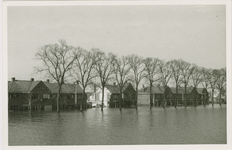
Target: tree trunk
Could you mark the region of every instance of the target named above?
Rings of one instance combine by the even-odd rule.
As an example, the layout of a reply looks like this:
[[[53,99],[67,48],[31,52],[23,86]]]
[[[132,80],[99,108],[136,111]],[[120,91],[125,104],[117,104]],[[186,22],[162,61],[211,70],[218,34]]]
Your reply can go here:
[[[102,86],[102,100],[101,111],[103,112],[104,99],[104,86]]]
[[[163,107],[165,110],[165,101],[166,93],[164,91],[163,100]]]
[[[152,82],[150,82],[150,108],[151,110],[153,106],[153,102],[152,89]]]
[[[31,106],[32,100],[32,96],[30,96],[29,99],[29,104],[28,109],[31,113]]]
[[[136,93],[135,98],[136,104],[135,105],[135,109],[137,109],[138,105],[138,86],[136,84]]]
[[[83,88],[82,98],[80,104],[80,110],[82,113],[83,109],[83,104],[85,97],[85,88]]]
[[[203,102],[204,108],[206,106],[205,101],[205,97],[206,97],[204,93],[203,95]]]
[[[175,108],[177,108],[177,100],[178,90],[178,86],[176,86],[176,90],[175,101]]]
[[[220,97],[219,101],[220,107],[221,105],[221,100],[222,102],[221,96],[221,92],[222,90],[220,88],[219,99]]]
[[[122,108],[122,91],[120,87],[120,95],[119,96],[120,100],[119,98],[120,102],[120,111]]]
[[[57,97],[57,111],[59,114],[60,110],[60,100],[61,86],[63,85],[59,85],[59,87]]]
[[[194,102],[196,108],[197,105],[196,98],[196,94],[194,97]],[[197,94],[197,96],[198,96],[198,95]]]
[[[187,94],[186,96],[187,85],[185,83],[185,91],[184,95],[185,103],[185,107],[187,107]]]
[[[212,88],[212,106],[214,106],[214,88]]]

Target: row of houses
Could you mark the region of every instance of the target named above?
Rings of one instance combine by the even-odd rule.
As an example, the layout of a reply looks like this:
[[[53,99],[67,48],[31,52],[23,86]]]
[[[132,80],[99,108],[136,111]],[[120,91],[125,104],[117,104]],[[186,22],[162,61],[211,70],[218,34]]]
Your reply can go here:
[[[150,92],[150,86],[144,87],[138,92],[138,105],[147,105],[160,106],[165,102],[166,107],[167,106],[171,106],[175,105],[176,102],[178,106],[179,105],[184,105],[186,102],[186,105],[201,105],[205,104],[205,105],[209,104],[209,94],[206,88],[201,88],[187,87],[186,90],[186,96],[185,93],[185,89],[182,87],[178,88],[178,91],[176,95],[176,88],[160,86],[161,85],[156,85],[152,87],[151,95]],[[114,108],[119,107],[120,103],[120,93],[118,85],[114,84],[112,85],[106,85],[104,95],[104,100],[103,104],[106,105],[104,106],[109,105],[109,107]],[[131,83],[126,83],[122,91],[122,107],[132,107],[136,105],[137,104],[136,97],[136,92],[134,88]],[[102,100],[102,93],[101,89],[100,89],[96,91],[96,99],[94,99],[95,103],[96,103],[101,106]]]
[[[185,88],[181,87],[179,87],[177,93],[176,92],[176,88],[165,86],[156,85],[151,88],[151,96],[150,93],[150,88],[149,86],[145,87],[139,91],[138,96],[138,101],[139,105],[149,105],[151,104],[155,106],[159,106],[163,105],[164,101],[166,106],[173,106],[176,102],[177,107],[179,105],[189,105],[203,105],[203,104],[207,105],[209,102],[209,94],[206,88],[187,87],[186,90],[186,94],[185,92]],[[152,101],[149,100],[152,99]]]
[[[22,110],[52,110],[57,108],[57,98],[58,84],[49,82],[49,80],[43,81],[36,81],[32,78],[29,80],[17,80],[13,77],[12,80],[8,82],[8,106],[9,110],[13,111]],[[185,91],[183,87],[178,88],[178,92],[176,94],[176,89],[171,87],[167,87],[156,85],[151,88],[151,95],[150,92],[150,86],[144,87],[138,92],[138,105],[146,105],[161,106],[165,102],[166,106],[171,106],[175,105],[175,101],[179,105],[184,105],[186,101],[186,105],[201,105],[209,103],[209,95],[208,90],[204,88],[187,87],[185,97]],[[88,108],[88,104],[102,105],[102,92],[101,88],[94,91],[88,92],[87,90],[84,100],[82,100],[82,89],[78,82],[71,84],[65,84],[62,86],[60,98],[60,106],[61,110],[66,109],[79,108],[82,101],[82,103],[84,108]],[[114,83],[106,85],[104,92],[103,105],[112,108],[116,108],[120,106],[125,107],[133,107],[137,104],[136,97],[136,92],[132,84],[128,82],[125,85],[122,90],[122,100],[120,103],[120,95],[119,86]],[[152,101],[149,100],[151,96]]]
[[[35,81],[33,77],[29,80],[17,80],[13,77],[12,80],[8,82],[8,108],[10,111],[29,110],[27,109],[36,110],[52,110],[57,108],[57,98],[58,84],[49,82],[49,80],[45,81]],[[82,89],[78,83],[78,82],[75,84],[64,84],[62,87],[60,97],[60,109],[69,109],[75,107],[80,107],[81,102],[82,98]],[[87,101],[86,103],[87,96],[85,96],[85,100],[83,102],[83,106],[86,107],[87,105]]]

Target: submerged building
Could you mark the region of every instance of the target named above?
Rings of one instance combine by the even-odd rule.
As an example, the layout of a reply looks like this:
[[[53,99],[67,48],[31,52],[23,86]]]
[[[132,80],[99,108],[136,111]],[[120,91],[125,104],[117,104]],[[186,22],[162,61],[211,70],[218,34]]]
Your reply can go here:
[[[31,80],[17,80],[13,77],[12,80],[8,82],[8,108],[10,111],[29,110],[36,110],[34,111],[41,110],[52,110],[57,108],[57,102],[58,84],[56,83],[50,83],[49,80],[45,81],[35,81],[33,77]],[[84,108],[85,108],[87,104],[86,99],[86,95],[83,101],[82,98],[82,89],[78,83],[74,84],[63,84],[61,89],[60,98],[60,106],[59,106],[61,110],[74,108],[75,107],[79,108],[81,104],[82,104]]]
[[[208,89],[203,88],[187,87],[185,92],[185,88],[181,87],[178,88],[176,92],[176,88],[166,86],[154,85],[151,89],[151,93],[150,90],[150,86],[144,87],[140,91],[138,95],[138,99],[139,105],[146,105],[161,106],[165,103],[166,106],[174,106],[176,102],[176,106],[185,105],[185,102],[187,106],[195,105],[199,105],[208,104],[209,102],[209,94],[207,90]]]

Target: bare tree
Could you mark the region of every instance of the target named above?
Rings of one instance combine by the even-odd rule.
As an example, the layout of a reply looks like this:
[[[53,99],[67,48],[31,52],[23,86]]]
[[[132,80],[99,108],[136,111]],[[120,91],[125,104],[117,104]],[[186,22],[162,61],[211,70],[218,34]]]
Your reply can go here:
[[[102,100],[101,111],[103,111],[104,99],[104,90],[106,85],[108,81],[112,79],[113,71],[114,71],[112,65],[112,58],[113,54],[111,53],[106,54],[103,52],[97,49],[93,49],[95,57],[96,57],[96,68],[95,66],[97,73],[98,77],[99,75],[102,91]]]
[[[43,65],[44,66],[35,68],[38,72],[46,72],[48,76],[52,78],[56,81],[58,85],[57,98],[57,112],[60,112],[60,95],[62,86],[65,82],[66,76],[67,78],[67,73],[72,67],[75,57],[73,54],[74,47],[68,46],[64,40],[60,40],[55,44],[51,44],[43,46],[42,46],[36,54],[37,55],[35,55],[37,59],[42,61]]]
[[[172,71],[169,64],[168,63],[164,61],[160,61],[159,66],[159,70],[160,76],[159,80],[164,86],[165,92],[164,90],[163,104],[163,108],[165,108],[166,104],[167,91],[168,85],[169,82],[172,76]]]
[[[92,84],[92,80],[97,76],[96,71],[95,73],[96,58],[93,51],[90,52],[83,49],[79,47],[75,49],[75,58],[76,58],[74,62],[74,68],[72,69],[75,74],[76,78],[79,80],[81,85],[82,85],[83,91],[82,96],[82,100],[80,104],[80,111],[84,110],[83,109],[83,102],[85,98],[86,93],[85,92],[86,87],[91,84]]]
[[[128,58],[123,56],[120,58],[116,56],[114,56],[113,61],[114,59],[113,64],[114,71],[115,77],[115,78],[117,82],[120,93],[120,106],[119,104],[120,108],[121,111],[122,107],[122,92],[124,91],[122,91],[125,85],[129,78],[128,79],[128,74],[130,70],[129,61],[129,59]]]
[[[157,78],[159,71],[159,66],[160,60],[157,58],[147,58],[144,60],[145,70],[145,75],[148,81],[149,81],[150,87],[150,109],[152,108],[153,104],[153,100],[152,91],[153,83],[159,80],[158,76]]]
[[[185,63],[181,60],[174,60],[167,62],[170,64],[172,72],[173,78],[173,79],[175,82],[176,91],[175,98],[175,109],[177,106],[177,102],[178,88],[182,82],[183,80],[181,79],[183,79],[182,75],[181,66]]]
[[[203,87],[207,89],[207,91],[210,87],[210,83],[211,77],[212,76],[210,71],[211,70],[203,67],[201,68],[202,78],[202,82],[201,82]],[[211,97],[212,97],[212,93],[211,96],[210,95],[210,94],[207,96]]]
[[[187,107],[187,87],[189,84],[190,78],[193,72],[194,68],[190,63],[183,61],[182,61],[180,66],[182,78],[182,82],[184,85],[184,95],[185,103],[185,107]]]
[[[210,86],[212,90],[212,106],[214,106],[214,90],[216,89],[216,85],[220,77],[220,73],[219,70],[215,69],[214,70],[210,70],[211,76],[211,77],[209,81]]]
[[[223,91],[226,91],[226,68],[223,68],[219,70],[219,74],[217,84],[216,82],[216,87],[219,91],[219,103],[221,107],[222,100],[222,96],[221,98]]]
[[[208,89],[210,85],[209,80],[210,82],[211,75],[210,70],[205,68],[203,68],[201,69],[202,75],[202,82],[201,82],[203,87],[207,89]]]
[[[191,76],[192,81],[194,88],[196,88],[197,90],[198,85],[203,81],[203,77],[202,68],[201,68],[196,65],[194,65],[193,68],[194,68],[192,73]],[[203,99],[203,104],[205,107],[205,99]],[[195,105],[196,107],[196,102]]]
[[[135,107],[137,110],[138,104],[138,88],[139,84],[144,77],[145,77],[145,73],[144,72],[145,68],[143,62],[143,58],[133,54],[133,55],[128,56],[129,62],[130,67],[133,73],[132,77],[131,75],[131,80],[134,81],[135,85],[136,93],[136,103]]]

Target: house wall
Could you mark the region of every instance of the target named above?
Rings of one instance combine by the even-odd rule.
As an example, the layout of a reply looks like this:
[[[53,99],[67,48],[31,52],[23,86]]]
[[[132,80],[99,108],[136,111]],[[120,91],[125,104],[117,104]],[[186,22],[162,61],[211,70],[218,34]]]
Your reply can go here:
[[[73,93],[61,93],[60,98],[60,106],[61,110],[64,109],[69,109],[77,107],[79,110],[81,103],[84,109],[85,108],[87,107],[87,97],[86,93],[83,101],[82,98],[82,93],[77,93],[77,104],[75,104],[75,94]],[[52,105],[53,105],[52,107],[53,109],[57,109],[57,94],[52,94]]]
[[[161,106],[162,103],[164,99],[164,94],[159,94],[161,93],[157,94],[159,93],[155,94],[153,94],[153,105],[156,106]]]
[[[28,105],[29,103],[29,97],[27,93],[9,93],[8,96],[8,109],[11,110],[16,111],[23,110],[23,105],[26,104]]]
[[[110,99],[109,104],[110,108],[118,108],[119,106],[120,94],[118,93],[114,93],[110,95]]]
[[[103,102],[105,106],[107,106],[109,101],[110,101],[110,97],[111,93],[107,88],[104,88],[104,101]],[[102,103],[102,89],[98,89],[96,92],[97,96],[96,94],[96,103],[99,105],[103,104]]]
[[[123,94],[124,95],[123,98],[123,107],[131,107],[135,106],[137,102],[136,101],[136,97],[135,99],[136,95],[136,91],[135,90],[131,84],[130,83],[124,91]]]
[[[150,105],[150,94],[148,93],[139,93],[138,96],[138,106],[146,105]]]

